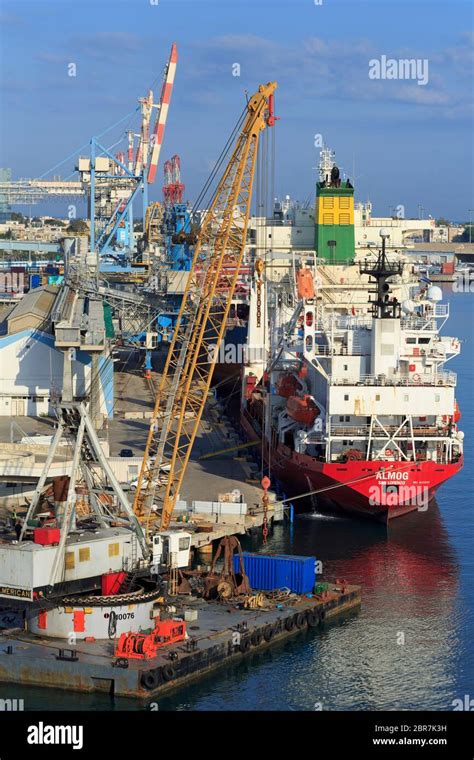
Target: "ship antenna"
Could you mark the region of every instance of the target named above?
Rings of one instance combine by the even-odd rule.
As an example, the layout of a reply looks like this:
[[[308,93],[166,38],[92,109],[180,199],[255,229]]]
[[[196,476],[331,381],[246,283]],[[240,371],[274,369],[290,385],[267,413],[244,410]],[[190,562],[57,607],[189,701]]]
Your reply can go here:
[[[390,288],[389,279],[397,275],[401,275],[403,271],[403,266],[402,262],[389,262],[386,251],[386,240],[390,236],[389,231],[385,228],[380,229],[380,235],[382,239],[382,245],[375,263],[367,259],[361,264],[359,270],[361,274],[366,274],[375,279],[376,283],[376,288],[370,292],[375,294],[376,298],[371,300],[373,316],[377,318],[395,318],[400,317],[400,305],[395,297],[390,298]]]

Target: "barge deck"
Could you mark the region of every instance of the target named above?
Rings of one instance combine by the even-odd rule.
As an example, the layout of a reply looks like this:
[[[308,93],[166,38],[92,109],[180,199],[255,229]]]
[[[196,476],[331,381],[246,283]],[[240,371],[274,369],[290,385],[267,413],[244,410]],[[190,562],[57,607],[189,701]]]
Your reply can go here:
[[[237,601],[206,601],[201,598],[189,597],[172,602],[176,608],[174,615],[183,618],[186,610],[196,619],[188,623],[188,639],[165,647],[152,659],[145,660],[129,659],[124,668],[114,655],[115,641],[81,641],[74,647],[66,640],[40,637],[19,629],[5,630],[0,634],[0,681],[4,683],[65,689],[80,692],[101,692],[114,697],[129,697],[145,700],[158,697],[191,681],[195,681],[223,666],[267,648],[304,630],[318,631],[334,621],[359,610],[361,602],[360,587],[335,582],[324,593],[303,595],[262,594],[259,599],[266,607],[246,608]]]

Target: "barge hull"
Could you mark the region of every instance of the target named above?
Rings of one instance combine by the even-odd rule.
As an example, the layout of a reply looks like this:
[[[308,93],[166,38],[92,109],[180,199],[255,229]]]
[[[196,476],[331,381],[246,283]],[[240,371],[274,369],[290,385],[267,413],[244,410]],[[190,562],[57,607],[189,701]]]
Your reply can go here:
[[[19,631],[4,632],[0,640],[0,681],[4,683],[65,689],[80,692],[101,692],[117,697],[131,697],[145,700],[158,697],[191,681],[195,681],[221,667],[263,650],[304,630],[317,630],[340,617],[358,611],[361,603],[359,586],[346,586],[328,591],[325,599],[314,596],[298,597],[296,602],[281,609],[261,610],[237,609],[228,604],[197,601],[189,605],[198,611],[198,625],[191,624],[188,629],[189,634],[197,639],[194,650],[185,642],[166,647],[157,657],[149,660],[130,660],[127,668],[115,666],[113,641],[82,642],[71,650],[77,658],[74,662],[59,658],[59,649],[72,649],[67,642],[54,642]]]

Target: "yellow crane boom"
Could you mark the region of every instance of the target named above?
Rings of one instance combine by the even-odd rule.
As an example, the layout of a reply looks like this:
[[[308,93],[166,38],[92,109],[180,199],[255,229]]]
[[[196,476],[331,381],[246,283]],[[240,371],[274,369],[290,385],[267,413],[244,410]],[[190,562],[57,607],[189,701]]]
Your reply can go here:
[[[209,391],[218,350],[224,334],[228,315],[244,254],[260,134],[266,127],[274,124],[273,94],[277,86],[275,82],[269,82],[258,89],[248,102],[245,117],[232,154],[201,225],[187,282],[173,337],[159,386],[133,505],[136,514],[150,520],[154,505],[161,513],[161,530],[167,530],[175,506]]]

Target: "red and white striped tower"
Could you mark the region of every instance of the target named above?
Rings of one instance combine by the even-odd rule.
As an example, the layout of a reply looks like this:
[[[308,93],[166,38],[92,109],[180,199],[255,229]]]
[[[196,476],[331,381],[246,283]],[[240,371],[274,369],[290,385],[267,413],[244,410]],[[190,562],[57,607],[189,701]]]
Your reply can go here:
[[[125,165],[125,154],[122,150],[116,154],[116,158],[121,164]],[[124,170],[120,166],[116,166],[116,173],[120,175],[124,175]]]
[[[142,117],[140,138],[137,150],[135,164],[135,174],[140,175],[142,170],[146,170],[148,162],[149,136],[151,115],[153,104],[153,93],[150,89],[147,97],[140,98],[141,113]]]
[[[154,182],[156,175],[159,158],[164,135],[167,117],[171,98],[177,63],[177,47],[174,42],[171,49],[170,57],[165,71],[163,85],[160,99],[158,115],[155,124],[152,139],[152,150],[147,180],[149,184]]]
[[[185,186],[181,183],[180,164],[180,158],[178,154],[174,154],[171,159],[172,184],[173,190],[173,203],[182,203]]]
[[[128,169],[131,173],[133,170],[133,165],[134,143],[134,134],[131,130],[128,133],[128,154],[127,158],[128,164]]]
[[[165,203],[165,205],[169,205],[172,201],[171,193],[172,181],[172,165],[170,160],[166,160],[164,164],[164,184],[162,189]]]

